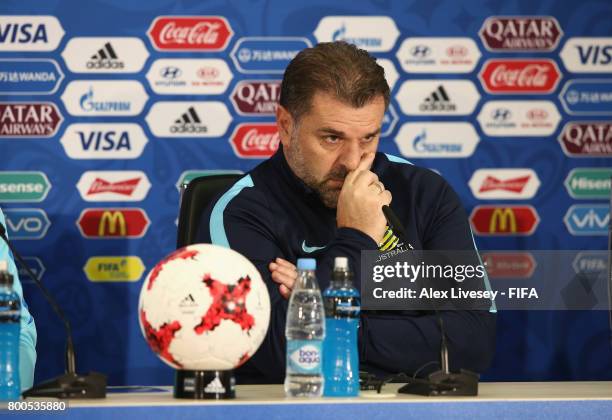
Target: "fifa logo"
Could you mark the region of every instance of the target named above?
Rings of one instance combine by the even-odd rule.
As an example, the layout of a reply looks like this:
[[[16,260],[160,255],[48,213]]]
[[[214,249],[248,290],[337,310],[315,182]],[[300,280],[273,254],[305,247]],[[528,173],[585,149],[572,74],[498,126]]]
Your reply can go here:
[[[98,236],[107,236],[107,230],[108,232],[108,236],[126,236],[127,234],[126,221],[124,216],[121,212],[117,211],[105,211],[102,215],[100,219],[98,230]]]
[[[516,233],[517,231],[517,226],[516,217],[512,209],[508,208],[497,208],[493,211],[489,225],[489,233],[505,232]]]

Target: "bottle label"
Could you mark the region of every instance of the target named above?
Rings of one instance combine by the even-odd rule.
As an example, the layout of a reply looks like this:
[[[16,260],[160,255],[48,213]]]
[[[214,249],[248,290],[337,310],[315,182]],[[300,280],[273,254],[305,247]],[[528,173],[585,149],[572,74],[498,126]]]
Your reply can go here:
[[[326,296],[324,299],[324,304],[326,317],[351,318],[359,318],[360,314],[360,300],[355,297]]]
[[[287,374],[317,374],[322,372],[321,357],[322,342],[318,340],[287,340]]]

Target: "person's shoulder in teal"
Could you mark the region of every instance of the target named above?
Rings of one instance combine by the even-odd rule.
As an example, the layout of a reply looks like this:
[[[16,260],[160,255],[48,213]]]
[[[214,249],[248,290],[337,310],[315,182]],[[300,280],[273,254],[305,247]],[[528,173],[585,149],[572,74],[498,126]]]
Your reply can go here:
[[[19,356],[20,364],[19,368],[21,388],[23,390],[31,388],[33,384],[36,359],[36,348],[37,334],[34,320],[28,309],[27,305],[23,297],[23,290],[19,278],[17,268],[14,261],[12,253],[4,241],[0,240],[0,261],[4,260],[8,262],[8,267],[9,273],[14,277],[14,289],[21,299],[21,305],[22,309],[21,318],[20,347]],[[5,218],[1,208],[0,211],[0,224],[6,227]]]

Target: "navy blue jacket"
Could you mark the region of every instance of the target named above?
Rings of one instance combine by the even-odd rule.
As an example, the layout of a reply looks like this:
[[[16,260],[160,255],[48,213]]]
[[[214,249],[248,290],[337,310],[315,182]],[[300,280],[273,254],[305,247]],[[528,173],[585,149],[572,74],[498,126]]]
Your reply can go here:
[[[317,275],[321,291],[329,286],[334,257],[346,256],[355,273],[356,287],[360,290],[360,250],[378,250],[375,241],[360,231],[350,228],[336,228],[336,210],[325,207],[315,192],[308,187],[292,172],[285,159],[281,148],[273,157],[257,166],[218,198],[203,214],[199,228],[198,241],[227,246],[246,256],[258,269],[267,285],[272,306],[270,325],[264,342],[252,358],[236,372],[240,383],[281,383],[285,374],[285,323],[288,301],[281,296],[268,268],[269,263],[278,256],[294,263],[301,257],[317,258]],[[432,250],[474,250],[475,246],[465,212],[456,194],[444,179],[433,171],[415,166],[398,157],[377,153],[372,169],[393,196],[391,207],[404,225],[408,241],[415,249]],[[360,361],[361,369],[381,376],[401,372],[411,374],[428,362],[440,360],[440,332],[436,315],[426,311],[363,311],[359,331]],[[495,347],[495,314],[488,311],[441,311],[448,340],[451,369],[463,368],[481,372],[489,366]]]

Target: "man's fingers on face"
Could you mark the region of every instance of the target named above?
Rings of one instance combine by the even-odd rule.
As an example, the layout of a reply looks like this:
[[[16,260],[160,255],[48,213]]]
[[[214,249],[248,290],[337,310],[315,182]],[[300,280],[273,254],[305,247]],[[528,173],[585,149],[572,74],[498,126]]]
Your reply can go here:
[[[356,169],[352,171],[347,175],[346,180],[351,183],[355,182],[355,178],[361,171],[369,171],[375,157],[375,152],[368,152],[362,156],[360,161]]]
[[[370,171],[363,171],[356,175],[353,184],[356,188],[362,188],[367,187],[372,184],[379,182],[378,175]]]
[[[383,205],[388,205],[391,203],[392,199],[392,195],[390,191],[386,190],[381,194],[381,196],[383,200]]]

